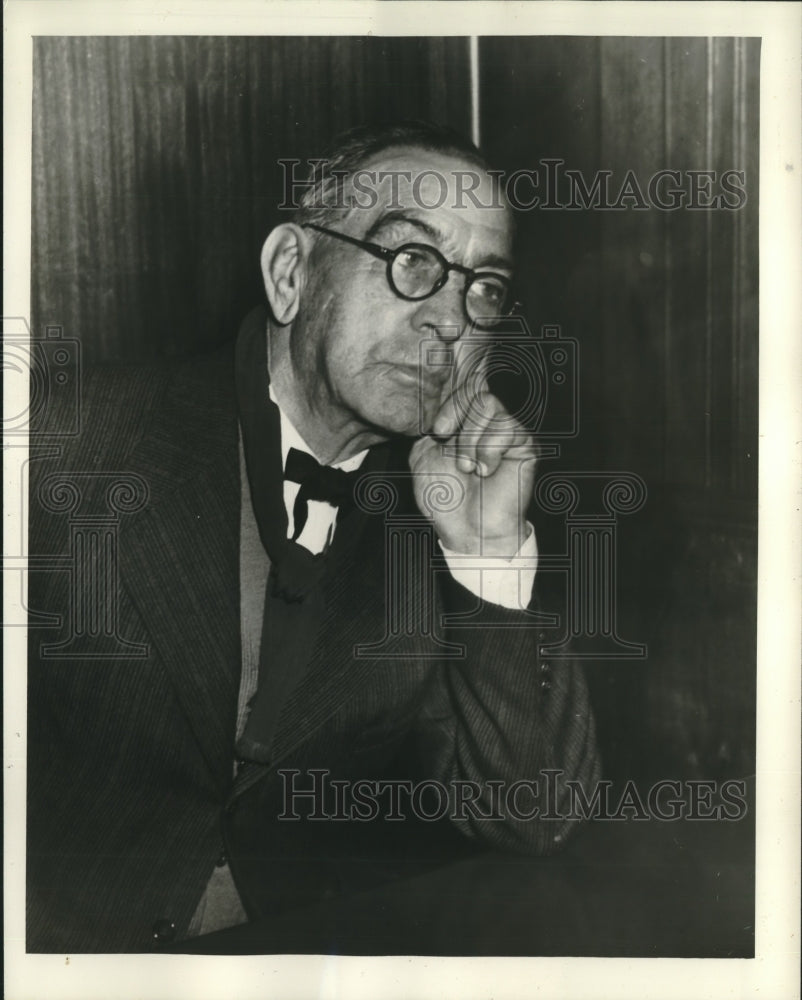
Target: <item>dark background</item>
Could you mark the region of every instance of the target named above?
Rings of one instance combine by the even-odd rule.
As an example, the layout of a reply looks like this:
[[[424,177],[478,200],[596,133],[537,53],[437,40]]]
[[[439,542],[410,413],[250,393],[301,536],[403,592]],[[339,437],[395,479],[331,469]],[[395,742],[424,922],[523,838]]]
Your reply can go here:
[[[649,647],[646,660],[587,662],[608,776],[619,778],[743,777],[754,772],[757,466],[758,41],[745,39],[486,37],[479,42],[480,124],[484,151],[500,169],[536,168],[544,157],[558,157],[589,179],[602,168],[618,179],[632,169],[643,185],[659,169],[745,170],[748,198],[740,211],[533,211],[520,214],[521,275],[531,327],[554,323],[579,343],[580,431],[542,470],[631,471],[643,478],[649,494],[644,509],[618,522],[619,634]],[[35,39],[34,70],[32,323],[37,334],[53,323],[81,341],[85,362],[135,362],[196,353],[232,338],[247,309],[263,299],[257,256],[283,194],[279,159],[316,157],[338,131],[353,125],[404,117],[427,117],[470,133],[469,42],[464,38],[77,38]],[[560,519],[544,518],[538,528],[543,552],[560,552],[565,533]]]

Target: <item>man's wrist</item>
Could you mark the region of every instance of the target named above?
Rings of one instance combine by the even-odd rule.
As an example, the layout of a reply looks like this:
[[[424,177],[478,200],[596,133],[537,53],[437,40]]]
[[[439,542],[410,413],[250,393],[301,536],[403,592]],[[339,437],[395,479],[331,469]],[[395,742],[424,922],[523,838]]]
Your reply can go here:
[[[451,538],[444,533],[438,533],[439,540],[442,548],[453,555],[476,556],[499,559],[510,560],[514,558],[529,536],[531,528],[528,522],[521,521],[516,531],[497,536],[487,535]]]
[[[525,609],[529,604],[537,568],[538,555],[536,539],[533,526],[527,522],[524,527],[522,542],[511,556],[494,557],[488,554],[472,555],[449,550],[440,538],[440,545],[452,577],[471,593],[485,601],[512,609]]]

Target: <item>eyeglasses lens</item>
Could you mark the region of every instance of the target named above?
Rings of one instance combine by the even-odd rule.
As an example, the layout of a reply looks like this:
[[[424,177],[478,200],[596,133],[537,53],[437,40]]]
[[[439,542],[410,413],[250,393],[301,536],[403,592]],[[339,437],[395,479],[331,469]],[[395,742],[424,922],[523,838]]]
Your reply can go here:
[[[479,321],[496,322],[505,316],[509,305],[509,291],[505,283],[490,277],[478,277],[471,282],[466,294],[466,309],[471,319]]]
[[[446,270],[440,257],[422,246],[407,246],[399,249],[392,260],[391,281],[397,293],[411,300],[424,299],[433,293],[442,283]],[[469,318],[481,326],[493,326],[503,318],[509,309],[510,291],[507,282],[486,274],[474,278],[466,288],[465,305]]]
[[[392,266],[392,277],[396,287],[400,293],[411,298],[423,298],[430,294],[444,273],[442,264],[434,254],[427,253],[423,248],[401,248],[394,258]]]

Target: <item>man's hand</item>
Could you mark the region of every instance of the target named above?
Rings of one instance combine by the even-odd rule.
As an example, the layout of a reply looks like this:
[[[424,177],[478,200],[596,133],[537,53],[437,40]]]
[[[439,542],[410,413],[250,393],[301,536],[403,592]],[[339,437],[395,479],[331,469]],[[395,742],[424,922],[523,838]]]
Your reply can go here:
[[[509,558],[514,556],[526,538],[526,510],[533,491],[536,457],[533,437],[505,409],[500,402],[488,389],[484,376],[480,373],[469,380],[456,377],[433,422],[431,434],[418,440],[409,454],[416,502],[421,512],[432,518],[439,539],[447,548],[460,553]],[[461,497],[455,497],[453,503],[436,503],[438,482],[444,485],[443,495],[461,490]]]

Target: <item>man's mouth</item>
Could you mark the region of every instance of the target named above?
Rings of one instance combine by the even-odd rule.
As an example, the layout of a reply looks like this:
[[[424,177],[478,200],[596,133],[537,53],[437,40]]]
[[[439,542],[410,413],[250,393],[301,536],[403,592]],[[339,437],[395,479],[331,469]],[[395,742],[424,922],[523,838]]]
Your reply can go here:
[[[429,370],[417,365],[398,364],[393,366],[392,372],[402,380],[418,386],[428,395],[440,395],[449,373],[447,369],[443,368]]]

